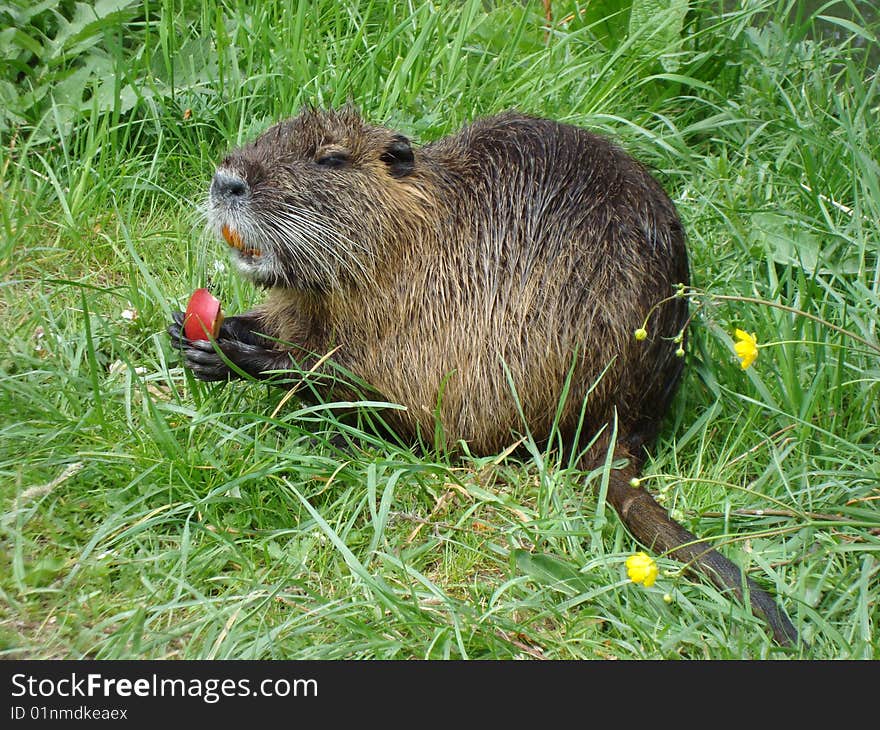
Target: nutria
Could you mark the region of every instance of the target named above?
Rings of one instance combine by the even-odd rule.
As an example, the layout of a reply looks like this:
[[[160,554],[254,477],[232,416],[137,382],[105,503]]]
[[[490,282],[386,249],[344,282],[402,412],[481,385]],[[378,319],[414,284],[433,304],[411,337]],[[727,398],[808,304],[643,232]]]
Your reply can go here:
[[[223,160],[211,182],[208,218],[215,233],[226,240],[239,271],[270,290],[266,302],[254,311],[225,319],[216,342],[190,341],[181,336],[182,313],[176,313],[168,331],[195,377],[213,382],[243,375],[278,380],[280,371],[307,371],[331,359],[405,410],[393,412],[393,427],[408,438],[433,433],[439,423],[449,445],[464,441],[472,454],[497,454],[526,429],[538,443],[553,439],[584,454],[580,463],[588,471],[613,459],[606,496],[638,542],[705,572],[719,587],[742,598],[745,581],[752,610],[766,620],[779,644],[796,644],[799,634],[774,599],[729,561],[676,523],[635,480],[681,378],[687,302],[675,292],[690,281],[685,236],[673,203],[646,168],[613,143],[582,128],[512,112],[478,120],[458,132],[418,148],[394,131],[367,123],[353,107],[306,111],[273,127]],[[649,315],[646,339],[633,337]],[[345,395],[335,380],[326,395]]]

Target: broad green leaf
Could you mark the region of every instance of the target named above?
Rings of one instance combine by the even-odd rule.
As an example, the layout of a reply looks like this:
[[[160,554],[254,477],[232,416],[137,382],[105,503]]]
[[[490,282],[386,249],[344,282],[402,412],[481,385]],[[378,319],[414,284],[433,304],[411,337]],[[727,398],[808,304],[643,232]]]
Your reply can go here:
[[[511,553],[516,566],[520,571],[540,584],[548,586],[568,596],[576,596],[588,590],[592,587],[586,576],[580,573],[576,566],[557,557],[551,555],[538,553],[531,553],[525,550],[517,549]]]
[[[579,16],[590,28],[594,36],[607,48],[613,48],[619,45],[626,37],[632,2],[631,0],[595,0],[586,4]]]
[[[678,62],[673,56],[681,47],[684,18],[689,8],[689,0],[633,0],[630,14],[628,35],[632,38],[638,36],[637,50],[641,56],[657,56],[666,71],[675,71],[678,67]]]
[[[839,240],[821,242],[819,237],[799,226],[792,220],[780,214],[769,212],[760,212],[752,215],[752,227],[750,233],[750,239],[753,246],[764,250],[769,257],[775,262],[800,268],[809,273],[821,273],[854,274],[860,272],[860,263],[857,256],[843,250],[845,243]]]

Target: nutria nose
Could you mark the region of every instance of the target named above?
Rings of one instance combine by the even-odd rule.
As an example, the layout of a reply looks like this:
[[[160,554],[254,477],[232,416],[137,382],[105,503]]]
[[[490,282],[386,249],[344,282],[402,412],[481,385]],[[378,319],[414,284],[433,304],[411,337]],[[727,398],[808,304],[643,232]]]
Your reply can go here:
[[[224,202],[233,202],[245,198],[249,191],[249,187],[246,181],[236,175],[225,172],[219,171],[214,176],[210,188],[210,194],[212,198],[220,200]]]

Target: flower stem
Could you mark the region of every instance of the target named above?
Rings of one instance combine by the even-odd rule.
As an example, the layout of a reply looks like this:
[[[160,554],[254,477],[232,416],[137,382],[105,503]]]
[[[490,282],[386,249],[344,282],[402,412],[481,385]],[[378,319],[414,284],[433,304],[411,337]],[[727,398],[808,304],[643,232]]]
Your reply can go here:
[[[734,295],[723,295],[707,293],[706,296],[716,300],[733,301],[738,301],[768,306],[799,315],[803,316],[849,337],[870,348],[880,355],[880,346],[871,342],[847,329],[834,324],[822,318],[799,309],[771,301],[753,297]]]

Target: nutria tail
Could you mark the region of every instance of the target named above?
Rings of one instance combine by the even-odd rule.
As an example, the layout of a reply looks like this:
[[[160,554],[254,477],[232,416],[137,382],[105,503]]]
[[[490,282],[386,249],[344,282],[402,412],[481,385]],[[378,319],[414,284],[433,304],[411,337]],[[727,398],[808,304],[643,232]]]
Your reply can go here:
[[[620,469],[613,469],[609,475],[607,500],[615,509],[626,527],[636,540],[657,553],[666,554],[687,565],[692,572],[703,572],[721,591],[730,591],[743,601],[743,582],[747,586],[750,605],[753,612],[765,620],[771,629],[776,642],[783,646],[805,645],[786,613],[777,605],[774,598],[743,574],[740,568],[674,521],[644,488],[631,486],[631,480],[638,476],[639,468],[631,458],[630,465]],[[630,456],[618,448],[614,458]]]

